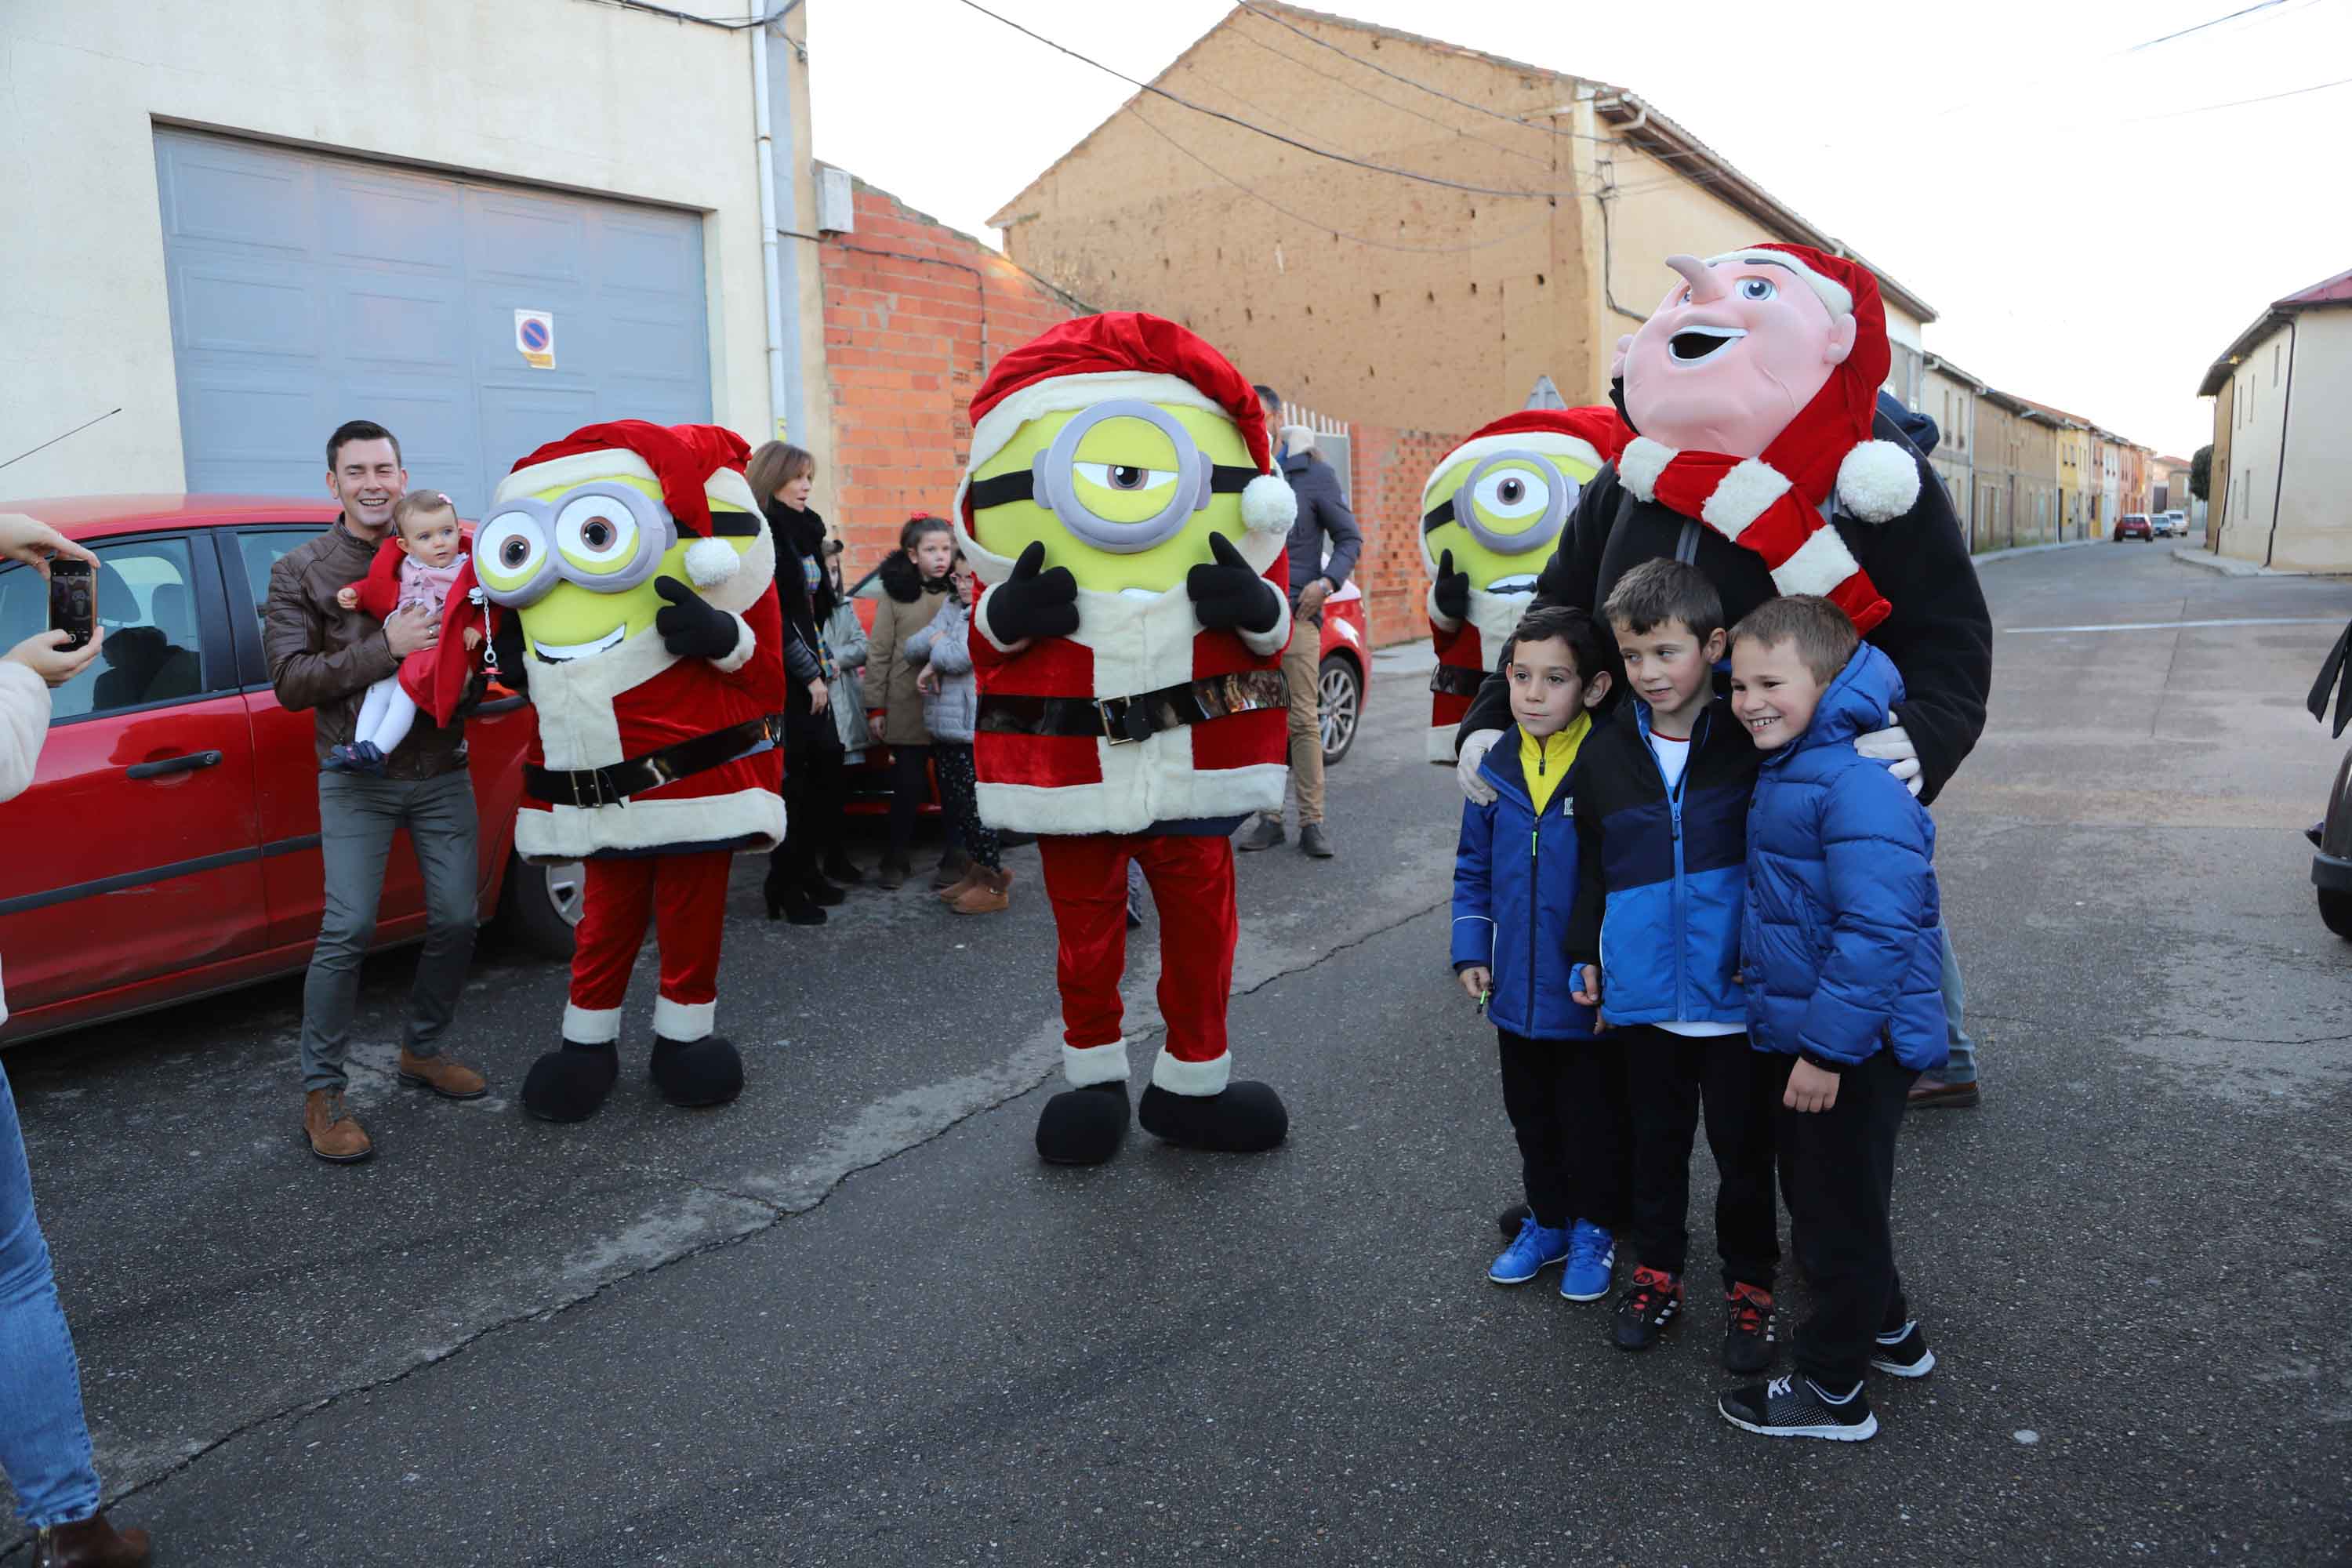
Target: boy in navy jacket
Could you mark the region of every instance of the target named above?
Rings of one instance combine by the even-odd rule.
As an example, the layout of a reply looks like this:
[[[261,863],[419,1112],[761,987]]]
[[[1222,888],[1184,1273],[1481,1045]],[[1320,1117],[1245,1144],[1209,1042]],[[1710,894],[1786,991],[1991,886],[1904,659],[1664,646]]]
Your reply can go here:
[[[1771,1142],[1773,1085],[1748,1045],[1746,1004],[1736,977],[1746,868],[1746,819],[1759,760],[1714,687],[1726,637],[1719,594],[1703,572],[1677,560],[1652,560],[1622,577],[1604,606],[1634,700],[1587,744],[1580,775],[1578,826],[1581,881],[1568,952],[1591,979],[1580,999],[1596,1002],[1626,1058],[1632,1150],[1631,1237],[1636,1268],[1617,1306],[1612,1337],[1621,1349],[1646,1351],[1677,1321],[1684,1296],[1690,1160],[1701,1110],[1720,1180],[1715,1219],[1726,1312],[1723,1362],[1733,1372],[1759,1373],[1771,1362],[1778,1246]]]
[[[1864,1365],[1905,1378],[1926,1375],[1936,1362],[1908,1309],[1893,1261],[1889,1211],[1896,1133],[1908,1089],[1919,1072],[1944,1065],[1948,1037],[1941,1003],[1940,897],[1932,866],[1933,821],[1885,764],[1856,754],[1854,737],[1878,729],[1903,697],[1903,682],[1885,653],[1860,642],[1843,612],[1824,598],[1790,595],[1759,606],[1735,630],[1732,708],[1763,759],[1749,822],[1742,973],[1752,1043],[1780,1085],[1775,1137],[1796,1247],[1813,1291],[1814,1310],[1791,1336],[1796,1374],[1726,1393],[1718,1408],[1732,1424],[1765,1435],[1866,1440],[1878,1427],[1862,1391]]]
[[[1451,944],[1457,981],[1483,1007],[1497,1030],[1505,1102],[1519,1148],[1529,1214],[1487,1275],[1497,1285],[1522,1284],[1553,1263],[1566,1263],[1560,1294],[1571,1300],[1595,1300],[1608,1292],[1622,1198],[1622,1055],[1611,1041],[1595,1038],[1593,1010],[1576,1001],[1563,942],[1578,879],[1572,771],[1591,727],[1590,711],[1609,691],[1614,660],[1589,614],[1556,607],[1525,616],[1501,656],[1516,726],[1487,754],[1481,771],[1496,794],[1491,805],[1465,804],[1457,850]]]

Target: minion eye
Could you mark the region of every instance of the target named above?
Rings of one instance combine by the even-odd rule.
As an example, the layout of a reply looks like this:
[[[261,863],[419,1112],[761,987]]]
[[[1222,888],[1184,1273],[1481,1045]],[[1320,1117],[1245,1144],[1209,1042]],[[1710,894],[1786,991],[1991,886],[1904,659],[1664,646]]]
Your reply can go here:
[[[1541,514],[1549,508],[1552,489],[1545,479],[1531,472],[1513,469],[1487,475],[1480,479],[1472,499],[1479,510],[1494,520],[1514,521]]]
[[[478,568],[497,580],[510,583],[530,576],[545,558],[548,543],[538,521],[524,512],[508,512],[493,516],[481,529],[476,552]]]
[[[556,524],[557,545],[566,557],[585,567],[606,567],[628,562],[635,554],[638,533],[636,521],[618,500],[604,496],[584,496],[572,500],[560,511]]]
[[[1154,469],[1136,465],[1078,461],[1072,464],[1073,470],[1082,479],[1108,490],[1132,493],[1161,489],[1173,483],[1177,476],[1173,471]]]
[[[1771,280],[1762,278],[1751,277],[1741,279],[1738,286],[1741,298],[1752,301],[1766,301],[1777,296],[1778,288]]]

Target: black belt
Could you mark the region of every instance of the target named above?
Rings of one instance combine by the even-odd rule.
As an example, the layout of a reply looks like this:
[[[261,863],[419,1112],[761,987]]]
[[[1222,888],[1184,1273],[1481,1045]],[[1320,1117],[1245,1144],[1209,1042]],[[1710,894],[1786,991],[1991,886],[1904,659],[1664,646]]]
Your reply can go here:
[[[983,693],[979,701],[977,730],[993,733],[1102,737],[1115,746],[1140,742],[1157,732],[1245,712],[1288,708],[1288,687],[1280,669],[1262,669],[1187,682],[1135,696],[1096,700]]]
[[[526,763],[523,775],[527,792],[535,799],[552,805],[565,805],[585,809],[625,802],[626,798],[732,761],[763,743],[774,744],[782,736],[784,715],[769,714],[603,768],[560,772]]]
[[[1433,668],[1428,689],[1433,693],[1475,697],[1487,673],[1480,668],[1450,665],[1442,663]]]

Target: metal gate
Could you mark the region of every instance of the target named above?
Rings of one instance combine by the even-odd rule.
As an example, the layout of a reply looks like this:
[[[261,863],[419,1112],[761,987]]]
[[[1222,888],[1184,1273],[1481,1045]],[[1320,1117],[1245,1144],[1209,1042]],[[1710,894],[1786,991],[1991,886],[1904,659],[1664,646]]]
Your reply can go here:
[[[398,437],[413,486],[446,489],[467,515],[478,517],[496,479],[535,446],[601,418],[707,421],[711,406],[700,220],[687,213],[477,182],[181,131],[158,129],[155,143],[187,489],[313,495],[320,489],[326,435],[348,418],[374,419]]]

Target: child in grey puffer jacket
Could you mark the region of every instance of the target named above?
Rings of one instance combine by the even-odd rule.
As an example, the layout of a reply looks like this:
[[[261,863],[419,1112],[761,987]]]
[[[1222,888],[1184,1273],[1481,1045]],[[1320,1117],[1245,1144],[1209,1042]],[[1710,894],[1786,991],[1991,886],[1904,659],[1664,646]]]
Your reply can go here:
[[[950,816],[973,863],[965,879],[938,895],[959,913],[997,912],[1008,907],[1010,877],[1002,868],[1000,837],[979,816],[972,749],[977,703],[976,681],[969,648],[971,609],[979,585],[961,556],[955,563],[953,592],[931,621],[907,639],[903,651],[921,667],[916,682],[922,696],[925,723],[931,738],[932,764],[943,808]]]

